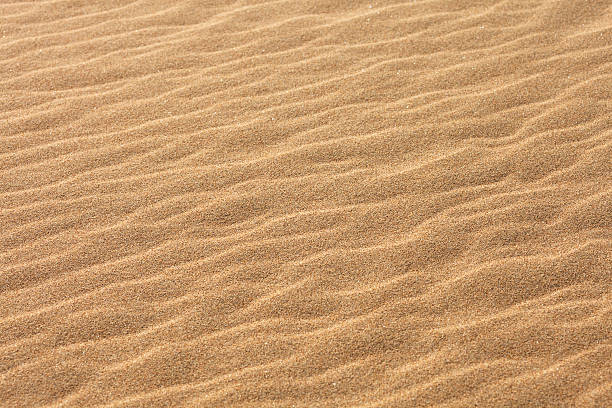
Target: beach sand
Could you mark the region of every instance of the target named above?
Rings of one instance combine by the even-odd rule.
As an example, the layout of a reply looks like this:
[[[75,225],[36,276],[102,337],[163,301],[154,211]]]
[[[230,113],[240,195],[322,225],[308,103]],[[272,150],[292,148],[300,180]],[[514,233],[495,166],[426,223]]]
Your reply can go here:
[[[0,407],[607,407],[612,406],[612,0],[315,0],[245,1],[165,0],[7,0],[0,3]]]

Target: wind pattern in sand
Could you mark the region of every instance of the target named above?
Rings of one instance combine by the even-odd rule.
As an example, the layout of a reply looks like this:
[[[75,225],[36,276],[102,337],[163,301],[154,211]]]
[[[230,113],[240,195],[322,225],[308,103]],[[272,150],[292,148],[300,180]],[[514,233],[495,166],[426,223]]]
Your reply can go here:
[[[612,402],[612,1],[580,0],[378,0],[182,1],[160,0],[5,0],[0,5],[0,407],[46,407],[605,407]]]

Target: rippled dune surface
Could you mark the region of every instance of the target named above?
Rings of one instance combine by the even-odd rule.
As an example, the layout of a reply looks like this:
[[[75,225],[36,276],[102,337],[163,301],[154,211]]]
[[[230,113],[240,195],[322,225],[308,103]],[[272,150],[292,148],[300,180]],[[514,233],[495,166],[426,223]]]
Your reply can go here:
[[[612,407],[612,0],[368,0],[192,1],[148,0],[4,0],[0,2],[0,407]]]

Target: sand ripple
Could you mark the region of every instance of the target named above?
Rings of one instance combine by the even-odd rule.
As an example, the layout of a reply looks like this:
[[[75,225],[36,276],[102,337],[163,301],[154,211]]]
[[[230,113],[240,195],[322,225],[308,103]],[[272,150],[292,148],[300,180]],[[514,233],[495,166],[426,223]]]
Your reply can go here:
[[[103,1],[55,0],[9,2],[0,3],[0,407],[497,407],[501,406],[602,407],[612,404],[612,0],[216,1],[123,0]]]

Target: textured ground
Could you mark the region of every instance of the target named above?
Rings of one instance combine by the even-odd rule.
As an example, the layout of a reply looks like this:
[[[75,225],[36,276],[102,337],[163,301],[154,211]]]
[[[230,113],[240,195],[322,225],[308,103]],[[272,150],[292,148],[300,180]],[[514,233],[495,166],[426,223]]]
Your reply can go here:
[[[411,1],[297,0],[263,1],[84,0],[0,1],[0,408],[16,407],[599,407],[612,406],[612,0],[415,0]]]

